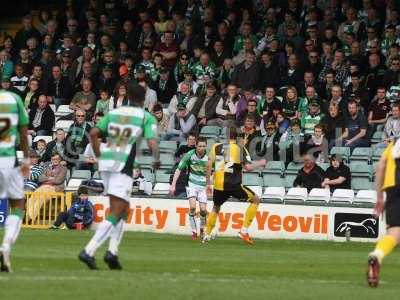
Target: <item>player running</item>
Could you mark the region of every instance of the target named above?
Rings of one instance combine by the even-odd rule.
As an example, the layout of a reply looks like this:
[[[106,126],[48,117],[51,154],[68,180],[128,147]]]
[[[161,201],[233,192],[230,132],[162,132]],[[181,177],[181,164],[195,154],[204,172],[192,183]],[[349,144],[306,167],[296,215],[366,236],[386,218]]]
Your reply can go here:
[[[203,243],[210,241],[210,235],[216,223],[218,213],[222,204],[227,201],[229,197],[234,197],[240,200],[246,200],[250,203],[245,213],[245,217],[243,226],[239,233],[240,238],[249,245],[255,243],[248,234],[248,230],[256,214],[260,199],[255,193],[245,186],[242,185],[242,168],[246,171],[251,171],[257,168],[265,166],[266,162],[264,159],[252,163],[247,151],[243,148],[245,154],[242,158],[241,148],[236,142],[238,135],[235,127],[229,127],[229,144],[225,145],[220,143],[213,145],[209,155],[209,161],[207,165],[206,180],[208,193],[211,193],[211,170],[214,169],[213,201],[214,203],[212,211],[208,217],[206,230],[206,234],[203,239]]]
[[[200,238],[204,238],[204,228],[206,224],[206,220],[207,212],[206,208],[207,204],[206,183],[206,168],[208,161],[208,157],[206,153],[207,141],[205,137],[199,137],[196,144],[196,148],[186,153],[181,160],[175,172],[170,189],[170,194],[174,196],[176,188],[176,184],[182,170],[188,169],[188,185],[186,190],[190,208],[189,213],[189,221],[192,232],[192,239],[197,239],[197,226],[195,217],[196,215],[196,201],[199,201],[200,215]]]
[[[7,218],[5,224],[5,231],[2,245],[0,249],[0,272],[11,272],[11,263],[10,259],[11,247],[16,241],[19,234],[23,219],[25,206],[24,187],[24,177],[28,176],[29,172],[28,147],[27,136],[27,127],[29,120],[22,101],[20,97],[14,93],[3,90],[0,93],[0,198],[7,198],[9,201],[10,213]],[[16,146],[18,142],[24,155],[23,161],[20,167],[17,167]]]
[[[122,269],[118,259],[118,249],[123,233],[123,224],[129,210],[129,200],[133,182],[133,167],[135,162],[136,148],[137,140],[143,136],[146,139],[155,159],[155,167],[159,166],[159,155],[156,130],[157,126],[155,118],[148,112],[144,110],[143,105],[145,97],[145,90],[140,86],[134,86],[129,88],[128,95],[132,106],[123,106],[110,112],[98,122],[97,128],[93,128],[90,134],[94,152],[99,159],[99,170],[101,173],[106,193],[110,199],[110,213],[104,221],[100,224],[91,240],[83,250],[79,253],[79,259],[83,262],[91,269],[97,269],[96,262],[94,256],[97,249],[110,237],[108,252],[104,255],[104,260],[108,265],[110,269]],[[106,146],[100,148],[99,139],[100,136],[107,137],[107,141]]]
[[[384,257],[391,253],[400,240],[400,177],[399,173],[400,153],[400,139],[394,142],[390,142],[381,157],[376,170],[376,180],[377,202],[374,210],[374,214],[379,217],[385,209],[386,215],[387,233],[376,245],[375,250],[369,254],[368,259],[367,281],[370,287],[377,287],[379,283],[379,277],[380,267]],[[386,203],[384,200],[384,192],[386,192]]]

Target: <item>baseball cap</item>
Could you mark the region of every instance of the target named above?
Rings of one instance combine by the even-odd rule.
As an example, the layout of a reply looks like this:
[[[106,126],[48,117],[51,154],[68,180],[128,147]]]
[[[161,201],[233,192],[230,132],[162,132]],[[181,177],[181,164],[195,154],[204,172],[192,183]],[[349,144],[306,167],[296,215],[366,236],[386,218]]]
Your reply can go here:
[[[178,103],[177,108],[179,110],[186,110],[186,105],[183,103]]]

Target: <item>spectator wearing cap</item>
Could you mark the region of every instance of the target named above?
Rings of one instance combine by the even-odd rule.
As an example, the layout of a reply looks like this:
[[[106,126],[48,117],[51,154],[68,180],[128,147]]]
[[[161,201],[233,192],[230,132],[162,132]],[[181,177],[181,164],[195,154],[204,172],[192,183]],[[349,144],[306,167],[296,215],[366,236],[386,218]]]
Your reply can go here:
[[[332,155],[330,159],[330,165],[327,169],[325,173],[325,177],[322,183],[322,188],[329,188],[332,194],[336,189],[351,189],[351,175],[349,167],[345,165],[341,159],[335,155]]]
[[[174,36],[173,32],[169,31],[166,31],[163,35],[163,41],[158,44],[155,48],[155,53],[158,53],[162,55],[164,60],[165,68],[166,66],[169,70],[173,68],[176,62],[177,58],[179,54],[179,48],[175,41],[174,40]]]
[[[184,141],[190,132],[196,129],[196,118],[193,114],[189,112],[185,104],[180,102],[177,106],[177,112],[171,115],[169,122],[167,133],[165,137],[166,140],[174,140],[182,142]]]
[[[280,140],[282,135],[277,129],[275,122],[272,119],[265,123],[264,131],[266,132],[262,136],[253,140],[255,144],[250,144],[248,149],[251,155],[252,155],[252,159],[261,158],[266,159],[266,161],[280,161],[279,153],[280,147],[279,149]],[[256,155],[252,154],[254,148]]]
[[[156,91],[159,102],[163,103],[164,104],[168,104],[176,92],[177,88],[177,85],[175,81],[168,70],[165,68],[161,68],[160,70],[160,74],[159,76],[155,82],[154,86]]]
[[[348,108],[349,116],[346,121],[345,130],[341,137],[338,138],[337,142],[341,143],[345,146],[350,147],[352,151],[355,147],[368,147],[369,145],[366,134],[368,126],[367,120],[363,114],[359,111],[359,107],[355,101],[350,101],[348,104]]]
[[[79,47],[75,44],[75,40],[74,40],[73,36],[67,33],[64,33],[63,36],[62,44],[56,49],[56,53],[59,57],[65,51],[69,51],[71,59],[71,60],[75,60],[77,58],[81,55],[81,51]]]
[[[249,89],[255,89],[258,87],[259,75],[259,65],[256,61],[256,57],[254,51],[247,51],[244,62],[236,66],[232,75],[232,83],[244,90]]]
[[[65,77],[72,83],[70,84],[74,84],[75,78],[75,76],[74,71],[72,67],[72,63],[69,51],[65,51],[61,53],[60,66],[62,74]]]
[[[99,77],[95,82],[96,86],[96,90],[99,91],[103,90],[107,91],[110,96],[113,92],[117,83],[117,79],[113,76],[112,71],[113,70],[109,67],[107,66],[103,68]]]
[[[7,77],[3,77],[1,80],[1,89],[14,93],[18,95],[20,93],[19,90],[12,86],[12,84],[10,80],[11,79]]]
[[[294,181],[293,184],[294,187],[303,187],[307,189],[309,193],[313,188],[322,188],[322,183],[326,176],[324,170],[315,163],[315,159],[313,155],[307,153],[303,155],[303,159],[304,165],[298,172],[297,176]]]
[[[29,128],[28,133],[34,136],[51,136],[55,121],[55,116],[53,111],[49,105],[47,99],[46,95],[43,94],[38,97],[37,104],[32,107],[29,112]]]
[[[163,109],[161,105],[157,103],[157,104],[154,105],[153,110],[153,114],[155,117],[157,121],[157,131],[159,134],[159,135],[163,137],[167,132],[169,123],[169,116],[166,114],[164,114]]]
[[[10,59],[10,55],[7,51],[7,50],[4,49],[0,51],[0,79],[5,78],[11,78],[14,68],[12,60]]]
[[[33,27],[33,23],[32,16],[28,15],[27,15],[22,18],[22,22],[23,28],[22,28],[16,33],[14,41],[15,46],[18,50],[26,46],[26,43],[29,38],[33,37],[37,39],[37,40],[41,40],[41,35],[39,31],[35,28]]]
[[[309,105],[308,111],[306,114],[302,115],[301,122],[301,126],[304,133],[305,134],[312,134],[314,131],[314,127],[318,124],[320,124],[324,116],[325,115],[321,112],[320,105],[316,102],[310,102]]]
[[[52,66],[52,74],[47,83],[47,95],[51,97],[53,102],[57,107],[61,105],[68,104],[71,98],[72,88],[70,81],[66,78],[62,76],[61,68],[58,66]]]
[[[67,212],[62,212],[58,215],[56,220],[50,229],[58,229],[64,222],[68,229],[78,229],[76,226],[77,222],[82,224],[82,229],[88,229],[93,221],[93,206],[88,199],[88,189],[85,187],[79,187],[77,193],[74,197],[71,206]]]
[[[188,83],[184,82],[178,87],[180,87],[179,91],[173,96],[169,104],[168,109],[168,110],[171,116],[177,112],[177,106],[180,104],[184,104],[188,111],[191,111],[195,102],[196,102],[196,98],[193,94]]]
[[[29,151],[30,166],[29,175],[25,178],[24,179],[24,190],[27,191],[35,191],[39,186],[40,185],[39,178],[44,170],[44,165],[39,162],[39,156],[34,149]]]
[[[376,96],[373,99],[368,108],[368,125],[369,123],[368,137],[371,138],[376,130],[378,126],[384,127],[389,116],[390,110],[390,102],[386,98],[386,89],[383,87],[378,87]]]
[[[353,72],[355,73],[351,73],[351,82],[343,94],[343,98],[348,102],[350,100],[355,98],[359,98],[361,106],[363,107],[366,112],[370,103],[370,99],[371,97],[369,89],[366,85],[366,87],[362,87],[360,75],[358,72]]]
[[[206,88],[206,92],[199,94],[195,102],[191,111],[197,119],[197,124],[200,126],[204,126],[208,124],[217,118],[216,109],[217,105],[219,101],[219,96],[217,92],[216,85],[212,82],[208,83]]]

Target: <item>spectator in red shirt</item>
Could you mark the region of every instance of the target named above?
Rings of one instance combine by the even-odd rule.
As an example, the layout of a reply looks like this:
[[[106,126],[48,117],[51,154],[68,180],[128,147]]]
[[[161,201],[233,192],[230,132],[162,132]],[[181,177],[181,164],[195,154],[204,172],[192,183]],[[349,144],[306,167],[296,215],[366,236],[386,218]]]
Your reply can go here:
[[[163,34],[162,38],[162,42],[157,45],[155,49],[155,53],[159,53],[163,56],[164,60],[164,65],[169,69],[173,69],[174,66],[176,62],[178,56],[179,48],[177,44],[174,40],[174,33],[169,31],[167,31]]]

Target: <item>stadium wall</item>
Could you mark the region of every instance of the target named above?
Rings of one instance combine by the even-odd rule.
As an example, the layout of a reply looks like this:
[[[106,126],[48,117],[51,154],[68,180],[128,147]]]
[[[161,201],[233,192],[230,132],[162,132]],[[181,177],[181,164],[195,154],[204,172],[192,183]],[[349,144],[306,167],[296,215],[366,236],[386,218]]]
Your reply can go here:
[[[372,209],[367,208],[294,205],[268,204],[261,203],[249,232],[253,237],[261,239],[300,239],[345,241],[349,238],[353,241],[374,242],[384,234],[386,225],[382,217],[377,220],[371,215]],[[135,231],[176,234],[190,234],[190,229],[188,223],[188,202],[180,199],[152,198],[130,198],[130,212],[125,224],[125,229],[129,231]],[[218,231],[217,235],[224,236],[236,236],[243,223],[244,213],[248,203],[236,202],[226,202],[219,216],[217,226]],[[94,222],[92,228],[96,228],[108,213],[109,209],[108,198],[104,197],[91,197],[90,199],[94,206]],[[208,207],[212,208],[212,202],[208,202]]]

